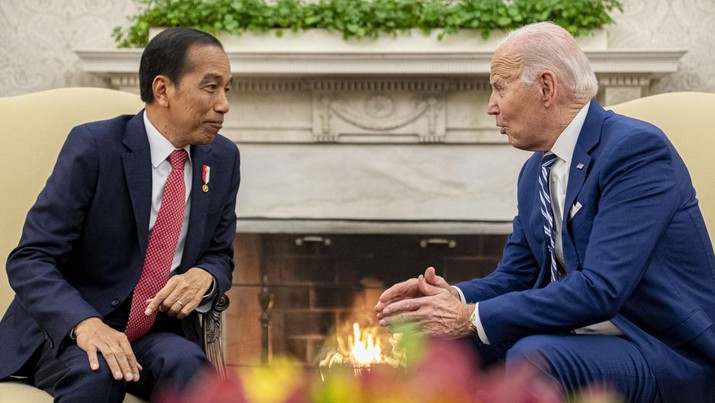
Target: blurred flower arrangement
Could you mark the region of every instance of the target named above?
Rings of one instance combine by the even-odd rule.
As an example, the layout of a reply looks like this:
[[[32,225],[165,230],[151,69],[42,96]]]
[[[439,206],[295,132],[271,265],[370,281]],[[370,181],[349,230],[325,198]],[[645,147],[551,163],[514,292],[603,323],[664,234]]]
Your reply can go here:
[[[372,365],[368,370],[356,371],[349,365],[337,365],[322,373],[315,368],[308,368],[289,358],[277,358],[269,365],[244,368],[235,376],[221,379],[214,375],[201,377],[193,387],[180,396],[174,394],[165,396],[160,401],[168,403],[215,403],[219,402],[246,403],[302,403],[306,402],[325,403],[351,402],[362,403],[444,402],[515,403],[553,403],[565,401],[556,385],[535,369],[526,366],[505,374],[503,368],[494,368],[488,371],[482,370],[472,348],[459,341],[426,339],[412,332],[399,339],[399,346],[405,354],[404,365]],[[615,394],[605,389],[591,391],[568,400],[580,403],[615,403],[620,401]]]

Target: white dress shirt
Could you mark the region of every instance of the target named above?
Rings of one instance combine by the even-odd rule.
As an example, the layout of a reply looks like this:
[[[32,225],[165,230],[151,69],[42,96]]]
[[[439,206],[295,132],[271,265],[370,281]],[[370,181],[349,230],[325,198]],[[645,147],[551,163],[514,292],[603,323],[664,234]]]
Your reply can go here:
[[[149,120],[145,111],[143,116],[151,153],[152,171],[152,197],[149,228],[150,233],[155,224],[161,204],[164,188],[169,175],[171,171],[171,166],[168,160],[169,155],[176,149],[153,125]],[[191,159],[190,148],[188,145],[183,148],[187,153],[188,157],[185,162],[184,175],[186,190],[185,196],[186,200],[185,210],[179,238],[172,263],[171,272],[173,273],[180,264],[183,254],[188,227],[188,219],[190,215],[191,201],[192,164]]]
[[[589,109],[590,104],[586,103],[558,138],[550,151],[557,156],[551,169],[549,182],[554,221],[555,254],[561,276],[565,275],[564,267],[566,267],[564,258],[562,236],[564,208],[570,168],[575,147]],[[619,335],[623,333],[609,321],[605,321],[573,330],[577,334],[591,334]],[[478,336],[484,344],[490,344],[479,317],[479,302],[475,306],[475,312],[473,318],[473,323],[477,330]],[[462,301],[467,302],[462,292],[458,287],[454,287],[458,291]]]

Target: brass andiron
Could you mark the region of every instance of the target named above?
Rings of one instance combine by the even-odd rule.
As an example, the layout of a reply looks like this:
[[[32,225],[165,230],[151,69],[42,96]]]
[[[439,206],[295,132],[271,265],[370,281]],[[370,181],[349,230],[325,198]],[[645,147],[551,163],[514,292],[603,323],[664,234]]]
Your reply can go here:
[[[261,344],[261,361],[264,365],[271,361],[272,357],[271,334],[270,335],[271,330],[270,326],[271,318],[270,314],[273,304],[273,295],[269,290],[267,282],[267,276],[263,274],[261,285],[261,289],[258,294],[258,298],[262,311],[260,319],[262,331]]]

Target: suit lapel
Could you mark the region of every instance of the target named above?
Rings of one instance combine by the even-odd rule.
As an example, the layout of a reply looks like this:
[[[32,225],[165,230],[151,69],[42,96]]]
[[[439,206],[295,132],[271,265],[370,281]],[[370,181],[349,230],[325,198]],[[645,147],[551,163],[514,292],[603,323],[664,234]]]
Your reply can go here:
[[[600,140],[601,131],[605,114],[605,110],[594,100],[592,100],[589,109],[574,150],[570,170],[566,196],[564,204],[562,220],[562,238],[564,258],[567,264],[567,269],[575,269],[578,265],[578,260],[575,248],[568,227],[571,209],[575,202],[577,196],[581,190],[590,170],[590,166],[592,161],[591,152]]]
[[[215,159],[211,151],[212,145],[191,145],[192,169],[191,206],[187,236],[181,265],[180,269],[185,271],[184,262],[189,261],[195,261],[196,253],[204,236],[205,223],[210,201],[213,193],[211,189],[212,187],[211,178],[221,174],[218,169]],[[209,167],[210,171],[209,183],[207,185],[207,192],[203,188],[204,182],[202,177],[202,173],[204,166]]]
[[[130,151],[122,155],[122,161],[128,189],[133,208],[139,244],[142,251],[146,250],[148,242],[148,231],[150,216],[152,185],[151,155],[146,132],[143,122],[143,110],[128,122],[123,143]]]

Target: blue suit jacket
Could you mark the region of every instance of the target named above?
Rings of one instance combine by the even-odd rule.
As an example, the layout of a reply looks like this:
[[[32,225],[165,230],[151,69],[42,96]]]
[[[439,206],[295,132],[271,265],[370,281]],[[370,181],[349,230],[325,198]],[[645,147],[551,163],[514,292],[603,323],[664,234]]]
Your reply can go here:
[[[8,277],[16,295],[0,324],[0,380],[18,370],[43,341],[47,341],[57,353],[74,325],[88,317],[105,317],[129,299],[140,276],[148,242],[152,180],[152,170],[149,145],[141,113],[78,126],[71,131],[59,155],[55,168],[27,217],[19,245],[9,256],[7,264]],[[197,265],[213,275],[219,296],[231,286],[233,264],[233,242],[235,234],[235,202],[240,180],[238,150],[232,142],[219,135],[211,145],[191,146],[193,173],[189,226],[179,274]],[[209,191],[203,193],[201,171],[204,164],[211,168]],[[195,323],[197,318],[193,314],[184,321]]]
[[[609,319],[638,345],[655,374],[661,396],[667,400],[677,396],[681,402],[691,400],[682,394],[685,384],[708,388],[715,395],[710,379],[701,379],[703,367],[711,373],[715,362],[715,258],[687,168],[665,135],[652,125],[606,111],[593,100],[575,148],[569,174],[562,229],[563,249],[568,274],[561,282],[549,283],[549,268],[536,182],[542,153],[533,154],[521,169],[518,182],[518,212],[501,261],[494,272],[484,278],[458,284],[469,303],[479,302],[479,315],[490,343],[504,351],[526,335],[565,332]],[[691,361],[692,354],[706,359],[706,363]],[[576,203],[583,206],[572,216]]]

